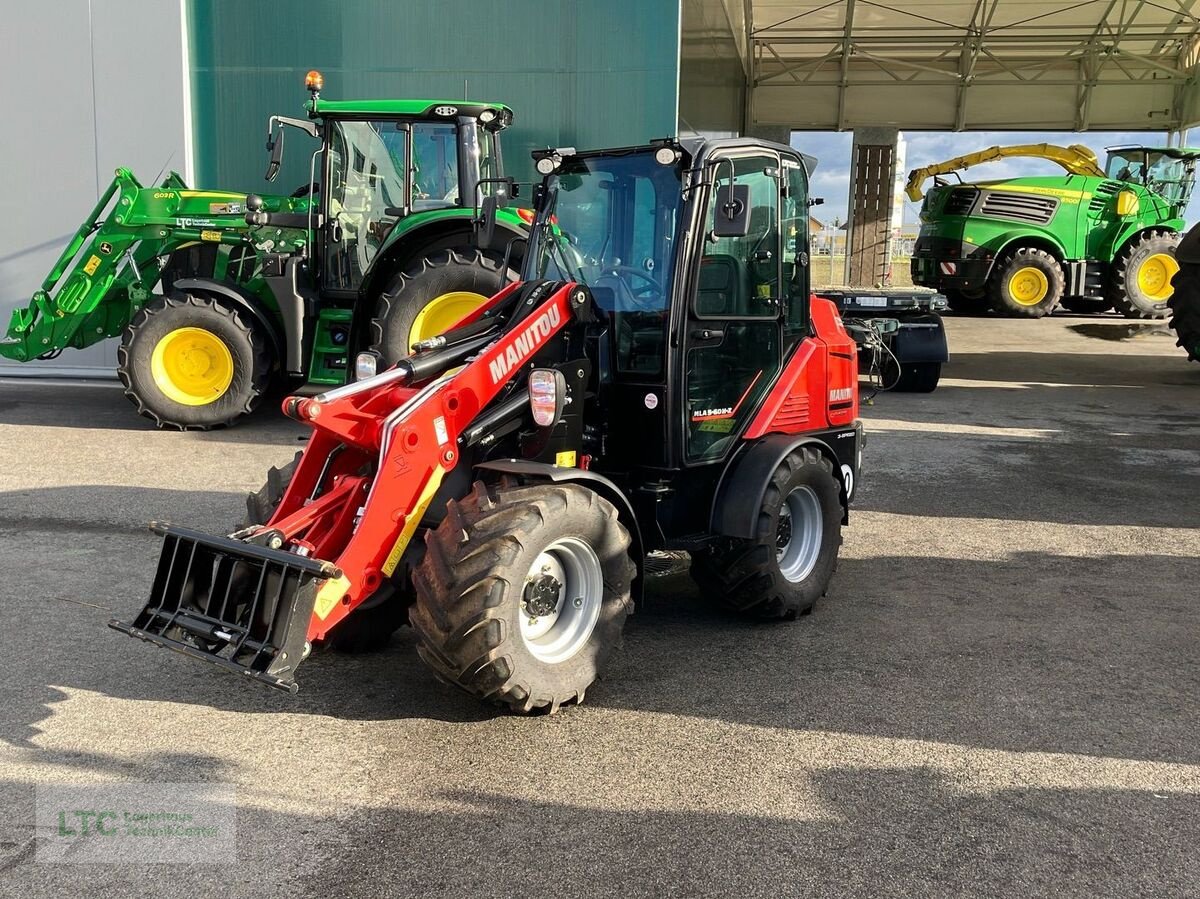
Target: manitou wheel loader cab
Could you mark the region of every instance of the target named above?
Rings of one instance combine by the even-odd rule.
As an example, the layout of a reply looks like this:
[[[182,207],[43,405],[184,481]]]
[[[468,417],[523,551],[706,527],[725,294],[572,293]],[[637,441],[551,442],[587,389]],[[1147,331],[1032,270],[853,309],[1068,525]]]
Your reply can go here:
[[[200,430],[230,424],[255,408],[273,385],[323,387],[345,383],[354,354],[369,347],[390,364],[408,353],[412,342],[440,333],[514,277],[519,265],[531,215],[503,209],[488,244],[479,242],[472,231],[478,203],[504,184],[499,132],[512,121],[512,111],[498,103],[424,100],[322,100],[323,77],[310,71],[305,83],[311,93],[305,120],[273,115],[268,123],[269,181],[274,181],[283,161],[284,135],[290,130],[308,134],[311,157],[305,185],[289,198],[191,190],[174,174],[157,188],[143,188],[123,169],[69,246],[28,308],[15,312],[0,355],[24,361],[121,335],[117,370],[130,400],[159,426]]]
[[[913,283],[944,292],[955,311],[973,313],[989,310],[1016,317],[1042,317],[1061,304],[1072,311],[1102,311],[1114,307],[1129,318],[1161,318],[1167,314],[1183,217],[1194,183],[1198,149],[1167,147],[1111,147],[1104,169],[1088,147],[1038,144],[990,148],[910,172],[907,192],[914,201],[921,199],[924,180],[935,176],[935,187],[925,194],[921,212],[922,225],[911,260]],[[1065,170],[1065,176],[1024,177],[970,184],[951,184],[939,177],[989,161],[1012,157],[1033,157],[1053,161]]]
[[[535,191],[536,216],[522,283],[507,286],[442,336],[421,342],[393,368],[314,397],[285,399],[285,412],[313,429],[305,449],[286,473],[274,472],[250,508],[270,513],[267,521],[222,537],[164,524],[151,525],[165,540],[150,600],[132,623],[111,622],[114,628],[288,690],[311,647],[348,631],[392,629],[406,616],[419,634],[421,656],[443,680],[520,712],[549,711],[582,699],[616,646],[639,589],[647,552],[687,549],[702,592],[737,611],[775,620],[805,615],[830,584],[860,465],[856,350],[832,303],[809,292],[806,173],[797,152],[782,145],[742,139],[676,142],[593,152],[561,150],[535,154],[544,179]]]

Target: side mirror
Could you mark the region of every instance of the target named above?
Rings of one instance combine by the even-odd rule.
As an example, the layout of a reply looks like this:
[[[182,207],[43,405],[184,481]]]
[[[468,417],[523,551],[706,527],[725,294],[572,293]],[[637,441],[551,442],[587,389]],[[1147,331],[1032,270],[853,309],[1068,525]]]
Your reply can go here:
[[[273,182],[278,174],[283,156],[284,138],[284,132],[282,128],[277,131],[268,135],[267,148],[271,154],[265,178],[268,182]]]
[[[750,231],[750,195],[749,184],[718,186],[716,197],[716,207],[713,234],[716,238],[724,238],[745,237]]]
[[[498,198],[494,195],[490,195],[483,198],[480,207],[480,214],[476,224],[476,232],[477,244],[482,248],[489,248],[494,238],[498,206]]]

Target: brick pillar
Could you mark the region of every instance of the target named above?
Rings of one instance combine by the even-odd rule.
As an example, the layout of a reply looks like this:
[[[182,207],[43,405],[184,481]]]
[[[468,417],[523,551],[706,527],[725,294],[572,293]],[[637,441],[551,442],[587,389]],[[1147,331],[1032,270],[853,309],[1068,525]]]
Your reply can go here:
[[[846,284],[857,287],[871,287],[884,282],[888,265],[898,129],[892,128],[855,128],[852,154],[847,242]]]

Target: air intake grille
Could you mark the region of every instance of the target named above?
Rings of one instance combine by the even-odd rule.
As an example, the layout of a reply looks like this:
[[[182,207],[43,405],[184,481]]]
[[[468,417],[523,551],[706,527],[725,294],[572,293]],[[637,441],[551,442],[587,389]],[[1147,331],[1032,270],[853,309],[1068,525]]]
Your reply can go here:
[[[1047,224],[1053,217],[1058,205],[1058,199],[1032,194],[1001,192],[991,192],[985,197],[979,214],[997,218],[1008,219],[1036,224]]]
[[[943,215],[968,215],[978,196],[978,190],[967,188],[969,189],[956,189],[951,192],[943,210]]]
[[[1120,185],[1112,181],[1102,181],[1095,187],[1093,199],[1089,202],[1089,212],[1093,215],[1099,215],[1104,211],[1110,199],[1116,195],[1120,189]]]

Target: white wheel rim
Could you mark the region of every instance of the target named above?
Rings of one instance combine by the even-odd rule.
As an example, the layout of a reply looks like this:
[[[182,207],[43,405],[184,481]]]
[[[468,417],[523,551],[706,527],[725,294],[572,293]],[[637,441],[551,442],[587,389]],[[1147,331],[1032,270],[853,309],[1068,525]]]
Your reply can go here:
[[[585,541],[572,537],[557,540],[539,554],[530,568],[522,585],[520,631],[524,644],[533,656],[544,662],[555,664],[571,659],[588,642],[600,615],[604,586],[600,563],[597,554]],[[529,609],[525,591],[542,577],[552,578],[558,585],[556,602],[552,611],[536,614]]]
[[[786,498],[781,507],[777,524],[776,545],[777,563],[784,578],[793,583],[801,582],[811,574],[819,558],[823,535],[823,518],[819,499],[811,487],[801,486],[794,489]]]

